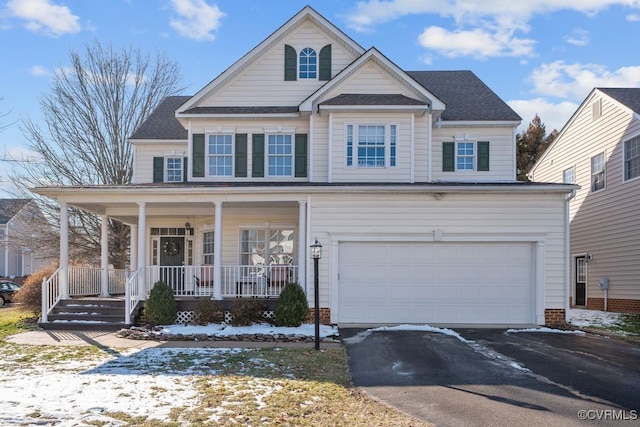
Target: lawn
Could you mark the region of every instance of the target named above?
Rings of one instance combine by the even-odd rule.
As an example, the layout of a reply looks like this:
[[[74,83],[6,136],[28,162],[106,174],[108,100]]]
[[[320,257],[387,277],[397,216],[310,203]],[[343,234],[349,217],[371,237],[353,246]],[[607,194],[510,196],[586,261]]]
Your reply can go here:
[[[5,398],[0,401],[0,425],[62,424],[66,425],[195,426],[239,425],[319,426],[423,426],[427,425],[369,398],[361,391],[351,386],[344,349],[280,348],[248,349],[187,348],[105,349],[90,346],[68,347],[20,345],[0,340],[0,368],[4,373],[0,380]],[[1,315],[3,336],[28,328],[23,319],[31,316],[18,310],[3,309]]]

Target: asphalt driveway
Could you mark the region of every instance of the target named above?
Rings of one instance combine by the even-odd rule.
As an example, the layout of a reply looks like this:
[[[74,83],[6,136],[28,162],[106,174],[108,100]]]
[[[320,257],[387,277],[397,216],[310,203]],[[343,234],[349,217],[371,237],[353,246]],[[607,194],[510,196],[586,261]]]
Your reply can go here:
[[[495,329],[458,329],[459,337],[426,331],[383,331],[370,333],[360,329],[341,328],[340,332],[345,342],[353,383],[371,396],[417,418],[442,426],[533,426],[640,425],[640,347],[592,334],[585,335],[523,332],[513,333]]]

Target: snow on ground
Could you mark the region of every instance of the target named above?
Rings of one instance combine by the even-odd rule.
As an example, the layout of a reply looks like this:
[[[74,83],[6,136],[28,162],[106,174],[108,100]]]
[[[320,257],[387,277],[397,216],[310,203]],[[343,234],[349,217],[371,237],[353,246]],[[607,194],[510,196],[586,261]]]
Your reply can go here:
[[[348,338],[344,338],[343,341],[350,343],[358,343],[363,341],[368,336],[375,332],[386,331],[419,331],[439,333],[455,337],[459,340],[466,343],[471,341],[467,340],[459,334],[451,329],[434,327],[426,324],[423,325],[407,324],[392,326],[384,326],[370,329],[360,332],[353,336]]]
[[[580,309],[569,309],[569,323],[578,327],[610,327],[615,326],[621,322],[621,314],[617,313],[594,310]]]
[[[244,327],[227,325],[217,323],[204,326],[192,325],[172,325],[166,326],[156,332],[159,334],[206,335],[211,336],[226,337],[234,335],[252,334],[275,335],[286,335],[315,336],[315,324],[303,324],[298,327],[277,327],[267,324],[256,324]],[[338,330],[336,326],[320,325],[319,333],[321,338],[333,336],[338,336]]]

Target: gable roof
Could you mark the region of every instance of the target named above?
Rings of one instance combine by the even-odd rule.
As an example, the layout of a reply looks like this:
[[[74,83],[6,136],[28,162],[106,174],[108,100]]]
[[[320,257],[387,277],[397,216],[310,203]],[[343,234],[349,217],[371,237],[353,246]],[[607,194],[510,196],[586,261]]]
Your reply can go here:
[[[189,96],[170,96],[163,99],[157,107],[149,116],[134,132],[130,139],[142,140],[146,139],[163,140],[187,140],[188,136],[188,132],[179,122],[175,117],[175,111],[191,97]]]
[[[31,200],[29,199],[0,199],[0,224],[6,224],[22,210]]]
[[[441,100],[447,106],[440,118],[445,121],[519,121],[523,119],[472,72],[467,70],[458,71],[407,71],[406,73]]]
[[[309,6],[305,6],[304,8],[245,55],[224,71],[192,97],[179,109],[175,112],[177,116],[188,111],[192,108],[196,106],[199,101],[205,97],[218,86],[224,83],[238,72],[243,69],[263,52],[267,50],[272,44],[277,43],[280,38],[285,36],[288,32],[306,20],[311,20],[323,27],[330,33],[334,34],[336,39],[340,40],[342,44],[356,55],[361,55],[366,50],[333,24]]]
[[[637,114],[640,114],[640,88],[596,88],[605,94],[616,100],[630,109]]]

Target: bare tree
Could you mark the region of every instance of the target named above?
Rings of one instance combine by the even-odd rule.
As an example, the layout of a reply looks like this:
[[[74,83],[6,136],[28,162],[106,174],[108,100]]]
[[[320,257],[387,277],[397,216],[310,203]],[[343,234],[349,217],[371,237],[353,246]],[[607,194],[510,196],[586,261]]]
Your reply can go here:
[[[69,52],[70,65],[57,69],[49,92],[40,101],[45,129],[27,117],[21,126],[28,148],[37,154],[38,161],[19,164],[11,178],[21,196],[34,197],[27,189],[33,186],[60,185],[71,186],[104,184],[113,185],[126,185],[132,181],[133,150],[128,138],[164,97],[179,93],[183,89],[178,87],[180,76],[178,65],[158,52],[154,58],[133,47],[119,50],[95,41],[81,53],[74,51]],[[100,251],[100,221],[98,217],[77,209],[70,209],[70,256],[77,261],[88,261],[98,259]],[[129,227],[110,219],[110,262],[121,269],[125,264]],[[58,223],[58,206],[50,200],[39,198],[45,216]],[[57,250],[59,241],[58,228],[40,241],[41,249]]]

